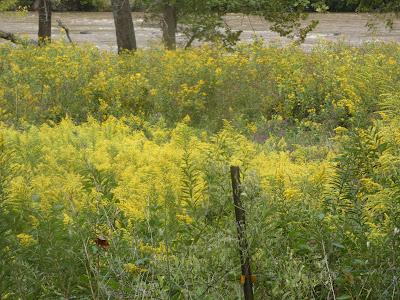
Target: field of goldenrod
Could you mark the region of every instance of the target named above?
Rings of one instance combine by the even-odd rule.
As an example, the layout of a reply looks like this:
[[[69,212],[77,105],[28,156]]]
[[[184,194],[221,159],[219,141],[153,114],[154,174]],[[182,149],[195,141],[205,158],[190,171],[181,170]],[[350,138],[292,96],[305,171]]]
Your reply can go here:
[[[186,51],[145,50],[119,56],[92,48],[81,48],[56,43],[42,48],[0,45],[0,299],[236,299],[241,296],[239,256],[229,171],[230,164],[240,166],[252,269],[257,278],[254,288],[257,299],[400,299],[400,46],[396,44],[368,44],[357,48],[336,44],[320,45],[308,54],[294,47],[274,48],[258,44],[244,45],[232,52],[209,46]]]
[[[321,45],[308,54],[296,47],[278,48],[266,47],[260,44],[244,45],[234,52],[227,52],[220,48],[208,47],[186,51],[142,50],[133,55],[117,55],[92,48],[81,48],[58,44],[43,48],[17,48],[4,45],[0,47],[0,101],[2,110],[0,118],[7,123],[18,124],[24,121],[39,124],[50,120],[58,122],[67,115],[77,122],[86,121],[88,114],[101,122],[110,116],[119,117],[132,115],[141,116],[148,120],[163,119],[170,126],[180,121],[187,115],[191,118],[193,125],[214,130],[221,129],[223,119],[242,123],[281,118],[288,122],[309,121],[302,124],[310,127],[322,125],[330,129],[340,125],[351,125],[364,126],[378,109],[382,94],[391,93],[399,86],[399,71],[398,60],[400,49],[398,44],[372,44],[354,48],[333,44]]]

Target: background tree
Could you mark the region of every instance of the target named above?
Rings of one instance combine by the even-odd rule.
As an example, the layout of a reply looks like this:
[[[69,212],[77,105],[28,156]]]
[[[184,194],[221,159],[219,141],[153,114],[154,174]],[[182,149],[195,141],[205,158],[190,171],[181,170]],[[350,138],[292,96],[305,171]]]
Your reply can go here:
[[[204,40],[208,41],[223,40],[227,40],[232,39],[235,35],[224,21],[222,17],[227,12],[225,4],[230,2],[226,0],[164,0],[160,1],[140,0],[137,4],[147,12],[151,13],[151,19],[159,19],[163,35],[163,43],[167,49],[175,49],[177,43],[176,38],[178,29],[185,37],[185,48],[190,47],[195,40]]]
[[[115,25],[118,50],[119,53],[124,50],[136,50],[137,47],[135,34],[130,5],[129,0],[112,0],[112,4],[114,20]]]
[[[163,4],[162,9],[162,14],[161,25],[163,36],[163,40],[166,48],[171,49],[176,49],[176,33],[178,21],[177,19],[178,17],[177,13],[178,9],[177,4],[169,1]]]
[[[306,21],[310,12],[325,12],[331,9],[335,10],[365,12],[371,12],[379,19],[383,19],[388,27],[393,26],[393,17],[398,15],[400,11],[400,0],[299,0],[172,0],[163,0],[159,1],[141,0],[136,4],[144,8],[155,16],[160,18],[164,44],[169,49],[176,49],[176,34],[179,30],[186,38],[185,48],[190,47],[195,40],[212,41],[218,40],[229,46],[239,40],[240,32],[233,32],[225,22],[223,17],[228,13],[235,12],[248,15],[253,14],[260,15],[267,21],[271,23],[270,29],[284,37],[294,39],[298,42],[303,42],[309,32],[313,30],[319,23],[315,20]],[[367,25],[371,28],[376,23],[371,21]]]
[[[352,5],[356,5],[356,12],[367,12],[374,13],[375,21],[380,19],[384,21],[385,25],[389,28],[392,28],[394,18],[399,16],[400,12],[400,0],[348,0],[347,2]],[[371,21],[367,24],[370,28],[375,26],[377,22]]]
[[[248,0],[243,1],[235,1],[235,10],[247,14],[253,14],[262,16],[267,21],[271,24],[269,29],[279,34],[280,36],[295,39],[299,42],[303,42],[307,34],[317,26],[318,22],[315,20],[306,21],[309,15],[309,12],[325,12],[328,8],[324,1],[300,0],[260,0],[256,1]]]
[[[183,33],[186,38],[186,42],[185,47],[189,47],[195,40],[212,41],[218,40],[229,46],[239,40],[240,31],[234,32],[224,20],[224,16],[230,12],[237,12],[245,14],[257,14],[262,16],[268,21],[272,22],[271,30],[278,32],[281,36],[298,37],[300,41],[304,40],[307,33],[317,26],[317,21],[312,21],[303,26],[301,22],[307,18],[307,12],[312,11],[322,11],[326,9],[326,5],[322,2],[314,3],[310,0],[260,0],[256,1],[252,0],[163,0],[158,2],[149,0],[140,0],[140,5],[153,14],[153,17],[160,18],[161,27],[163,32],[163,41],[166,48],[171,49],[175,49],[176,45],[176,34],[178,30]]]
[[[39,45],[51,41],[51,29],[52,21],[51,23],[52,9],[52,4],[50,0],[39,0],[38,11],[38,20],[39,24],[38,37],[38,41]]]

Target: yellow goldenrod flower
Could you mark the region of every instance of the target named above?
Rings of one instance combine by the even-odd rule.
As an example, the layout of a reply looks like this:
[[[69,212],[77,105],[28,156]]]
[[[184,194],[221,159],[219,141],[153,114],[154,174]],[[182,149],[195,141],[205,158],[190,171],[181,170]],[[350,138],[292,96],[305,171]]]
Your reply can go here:
[[[36,244],[37,242],[31,235],[23,233],[21,233],[17,235],[17,237],[19,240],[20,245],[23,247],[28,247]]]
[[[138,274],[142,273],[147,272],[147,269],[143,268],[140,267],[132,263],[128,263],[124,265],[124,268],[126,272],[137,275]]]

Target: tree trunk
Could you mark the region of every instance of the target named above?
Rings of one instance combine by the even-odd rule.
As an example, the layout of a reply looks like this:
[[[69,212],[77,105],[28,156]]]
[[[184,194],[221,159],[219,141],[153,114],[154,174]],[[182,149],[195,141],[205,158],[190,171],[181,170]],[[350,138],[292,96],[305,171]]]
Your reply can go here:
[[[49,0],[40,0],[38,9],[39,11],[39,22],[38,41],[39,45],[41,45],[51,41],[51,13],[52,15],[51,8],[51,1]]]
[[[162,27],[163,37],[163,41],[166,48],[170,50],[175,50],[176,48],[176,42],[177,20],[177,16],[176,7],[170,4],[166,4],[164,7],[163,12],[163,17],[161,27]]]
[[[118,53],[124,50],[136,50],[137,48],[134,28],[129,0],[112,0],[112,4],[116,34],[118,49]]]

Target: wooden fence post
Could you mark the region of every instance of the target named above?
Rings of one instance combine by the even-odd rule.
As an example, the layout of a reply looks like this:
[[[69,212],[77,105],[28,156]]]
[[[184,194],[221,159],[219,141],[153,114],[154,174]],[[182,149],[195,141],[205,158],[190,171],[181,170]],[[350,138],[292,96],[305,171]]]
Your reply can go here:
[[[234,203],[238,238],[239,242],[239,247],[241,267],[242,274],[241,275],[244,280],[243,286],[244,296],[245,300],[254,300],[253,292],[253,288],[251,271],[250,266],[250,257],[248,249],[248,243],[245,234],[245,211],[242,203],[240,198],[242,190],[241,186],[240,177],[240,170],[238,166],[231,166],[230,168]]]

